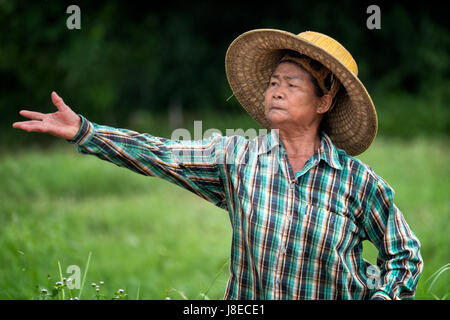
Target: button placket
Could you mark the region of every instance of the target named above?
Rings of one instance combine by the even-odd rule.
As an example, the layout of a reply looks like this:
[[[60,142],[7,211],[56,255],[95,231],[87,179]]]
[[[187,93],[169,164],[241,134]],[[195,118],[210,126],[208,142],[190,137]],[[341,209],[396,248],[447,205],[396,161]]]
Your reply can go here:
[[[287,251],[286,246],[287,248],[288,237],[290,226],[292,219],[292,211],[294,207],[293,201],[295,198],[295,189],[296,181],[288,178],[289,184],[288,193],[288,197],[287,214],[282,221],[280,245],[275,269],[276,271],[275,277],[274,299],[278,299],[282,294],[281,290],[282,290],[281,284],[282,278],[282,270],[286,256]],[[289,174],[287,171],[287,177]]]
[[[290,185],[289,188],[289,195],[288,199],[289,203],[287,213],[283,222],[282,233],[278,259],[277,272],[275,280],[276,289],[275,291],[276,299],[282,294],[281,289],[282,291],[281,282],[282,280],[281,267],[284,263],[282,261],[286,259],[287,250],[289,238],[289,231],[291,227],[291,224],[293,220],[293,211],[295,207],[293,201],[295,201],[295,194],[296,190],[297,180],[289,180]]]

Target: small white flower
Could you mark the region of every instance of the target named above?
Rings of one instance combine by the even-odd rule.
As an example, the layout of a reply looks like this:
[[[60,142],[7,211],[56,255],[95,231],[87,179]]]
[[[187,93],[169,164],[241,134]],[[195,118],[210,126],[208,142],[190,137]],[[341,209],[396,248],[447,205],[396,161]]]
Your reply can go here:
[[[42,290],[41,288],[41,293],[44,294],[46,294],[48,292],[47,289],[43,288]]]
[[[91,283],[92,288],[93,287],[96,287],[96,283],[92,282],[94,283]]]
[[[124,290],[123,289],[119,289],[118,292],[120,295],[124,293]]]
[[[105,283],[103,281],[99,281],[99,284],[102,285]]]

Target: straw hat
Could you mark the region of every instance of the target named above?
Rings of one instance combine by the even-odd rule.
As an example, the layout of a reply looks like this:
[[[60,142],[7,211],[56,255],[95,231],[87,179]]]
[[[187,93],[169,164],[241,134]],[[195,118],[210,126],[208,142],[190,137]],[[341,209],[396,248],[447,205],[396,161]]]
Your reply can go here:
[[[264,94],[269,82],[270,77],[281,59],[285,59],[286,52],[292,50],[319,62],[329,70],[339,81],[341,85],[334,98],[334,107],[326,113],[322,121],[323,127],[335,145],[344,150],[350,155],[355,156],[365,151],[371,144],[375,138],[377,131],[377,114],[372,100],[364,86],[357,77],[358,71],[356,62],[348,51],[337,41],[323,34],[309,31],[303,32],[297,35],[284,31],[272,29],[258,29],[244,33],[234,40],[229,47],[226,54],[226,70],[227,78],[234,95],[247,112],[259,123],[265,128],[270,129],[270,124],[265,117],[264,108]]]

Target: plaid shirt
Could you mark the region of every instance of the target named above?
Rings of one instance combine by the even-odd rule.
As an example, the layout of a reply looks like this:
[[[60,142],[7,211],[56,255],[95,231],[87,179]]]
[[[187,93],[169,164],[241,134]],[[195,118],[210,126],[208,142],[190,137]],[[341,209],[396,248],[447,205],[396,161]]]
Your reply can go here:
[[[419,251],[420,243],[393,202],[394,190],[369,167],[336,147],[325,133],[321,133],[321,148],[306,163],[301,171],[293,172],[285,150],[275,130],[250,140],[237,135],[227,136],[216,134],[203,140],[191,141],[172,140],[91,123],[81,116],[82,126],[72,141],[81,153],[93,155],[144,175],[160,177],[186,189],[228,211],[232,227],[230,274],[224,299],[410,299],[414,297],[415,288],[424,264]],[[362,258],[363,240],[369,240],[379,249],[377,268]]]

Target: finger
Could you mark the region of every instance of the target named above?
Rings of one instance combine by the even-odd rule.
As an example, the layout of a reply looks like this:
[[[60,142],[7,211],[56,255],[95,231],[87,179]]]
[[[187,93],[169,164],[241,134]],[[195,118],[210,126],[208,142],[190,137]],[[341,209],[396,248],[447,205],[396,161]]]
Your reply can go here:
[[[43,113],[31,111],[26,110],[22,110],[18,113],[24,117],[35,120],[41,120],[43,119],[45,115]]]
[[[57,108],[59,111],[63,111],[65,109],[69,107],[64,103],[64,102],[62,98],[58,95],[57,94],[57,93],[53,91],[51,95],[51,98],[53,103]]]
[[[43,130],[42,121],[36,120],[31,120],[29,121],[25,121],[17,122],[13,123],[13,127],[19,129],[29,132],[43,132]]]

